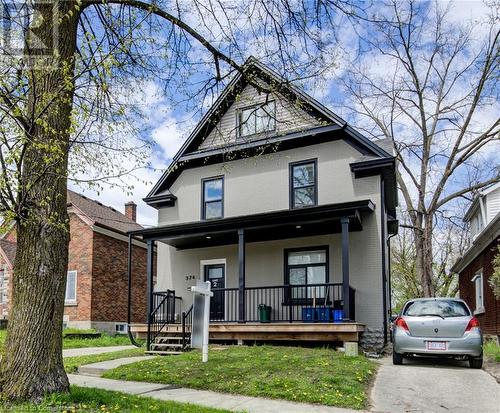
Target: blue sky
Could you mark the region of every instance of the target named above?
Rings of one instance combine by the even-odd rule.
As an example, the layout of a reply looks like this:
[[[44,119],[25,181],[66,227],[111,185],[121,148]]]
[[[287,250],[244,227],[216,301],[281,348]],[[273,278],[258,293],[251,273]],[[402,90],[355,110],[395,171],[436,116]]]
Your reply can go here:
[[[128,194],[121,189],[111,187],[99,192],[87,188],[77,187],[70,184],[74,189],[117,209],[122,210],[125,203],[132,200],[138,204],[138,221],[145,225],[156,225],[156,210],[148,206],[142,201],[173,157],[196,123],[203,111],[195,110],[200,105],[196,102],[192,102],[188,105],[180,105],[170,99],[162,91],[158,83],[152,79],[142,83],[139,90],[135,90],[139,95],[140,104],[146,126],[145,131],[146,138],[154,142],[153,150],[149,157],[152,168],[145,168],[134,173],[140,179],[134,184],[135,188]],[[348,62],[344,55],[339,55],[339,59],[336,65],[332,66],[332,70],[320,79],[308,82],[304,85],[309,93],[343,117],[349,118],[347,110],[343,107],[344,103],[350,103],[349,96],[346,96],[339,85],[339,80],[343,73]],[[459,23],[466,19],[479,19],[483,17],[486,10],[480,1],[460,1],[454,3],[451,23]],[[355,45],[357,41],[356,34],[351,26],[347,25],[337,34],[349,53],[349,44]],[[376,74],[377,70],[383,71],[384,56],[380,56],[381,67],[372,69]],[[129,181],[133,182],[134,178],[130,176]],[[203,110],[207,109],[206,101]]]

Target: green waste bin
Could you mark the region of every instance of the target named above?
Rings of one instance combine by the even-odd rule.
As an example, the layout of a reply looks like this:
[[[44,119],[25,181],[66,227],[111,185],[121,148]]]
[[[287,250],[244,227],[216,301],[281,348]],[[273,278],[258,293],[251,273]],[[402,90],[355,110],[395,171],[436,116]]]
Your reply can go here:
[[[271,314],[271,306],[268,306],[264,304],[260,304],[258,307],[259,315],[259,319],[261,323],[268,323],[270,322]]]

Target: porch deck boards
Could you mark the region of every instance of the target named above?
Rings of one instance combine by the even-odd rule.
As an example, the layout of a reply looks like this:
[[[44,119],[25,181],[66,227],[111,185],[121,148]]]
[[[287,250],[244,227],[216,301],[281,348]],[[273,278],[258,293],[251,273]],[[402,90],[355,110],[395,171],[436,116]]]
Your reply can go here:
[[[303,323],[299,322],[289,323],[221,323],[211,322],[209,330],[209,338],[212,340],[225,340],[272,341],[359,341],[359,336],[364,330],[364,324],[352,322],[353,323]],[[147,333],[147,324],[134,324],[130,326],[131,332],[136,334],[140,338],[145,338]],[[182,332],[182,327],[178,324],[172,324],[163,330],[166,334],[171,333]]]

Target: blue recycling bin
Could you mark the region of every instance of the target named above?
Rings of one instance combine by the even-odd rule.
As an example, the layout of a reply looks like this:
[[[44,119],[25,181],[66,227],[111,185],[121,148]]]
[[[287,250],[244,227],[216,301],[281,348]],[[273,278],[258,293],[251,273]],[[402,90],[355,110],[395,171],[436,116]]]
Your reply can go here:
[[[337,323],[342,322],[344,317],[344,311],[342,310],[333,310],[333,321]]]
[[[329,307],[317,307],[316,310],[316,321],[319,322],[327,322],[331,321],[332,317],[331,310]]]
[[[314,322],[316,313],[314,308],[312,307],[303,307],[302,310],[302,318],[303,322]]]

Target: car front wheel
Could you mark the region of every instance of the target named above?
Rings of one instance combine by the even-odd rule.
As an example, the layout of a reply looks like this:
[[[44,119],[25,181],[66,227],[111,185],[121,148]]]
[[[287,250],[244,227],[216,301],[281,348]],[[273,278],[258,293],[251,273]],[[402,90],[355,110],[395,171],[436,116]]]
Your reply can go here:
[[[469,360],[469,364],[470,368],[479,369],[481,369],[483,364],[483,356],[482,354],[478,357],[470,357]]]
[[[403,363],[403,356],[400,354],[393,351],[392,356],[393,360],[393,364],[396,365],[402,365]]]

